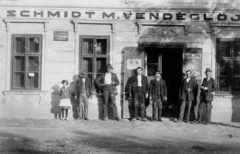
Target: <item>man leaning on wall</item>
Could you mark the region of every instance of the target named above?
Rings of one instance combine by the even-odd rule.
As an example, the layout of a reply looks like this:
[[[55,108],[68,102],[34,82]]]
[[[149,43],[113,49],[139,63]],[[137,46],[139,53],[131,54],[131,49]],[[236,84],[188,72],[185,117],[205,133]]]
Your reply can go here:
[[[116,87],[117,86],[119,85],[119,81],[117,75],[114,73],[112,73],[113,68],[111,64],[108,64],[106,68],[107,70],[107,72],[103,74],[96,79],[96,83],[98,87],[102,90],[103,98],[103,121],[106,121],[108,116],[108,103],[110,98],[110,102],[113,109],[114,118],[116,121],[120,121],[121,120],[118,116],[117,110],[116,101],[115,95],[117,94]]]

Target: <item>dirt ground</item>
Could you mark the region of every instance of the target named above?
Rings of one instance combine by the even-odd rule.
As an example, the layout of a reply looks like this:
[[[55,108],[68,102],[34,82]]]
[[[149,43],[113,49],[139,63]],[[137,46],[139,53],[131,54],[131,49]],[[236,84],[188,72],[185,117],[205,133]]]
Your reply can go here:
[[[0,120],[0,154],[16,154],[20,153],[25,154],[32,153],[43,154],[47,153],[52,154],[56,153],[73,154],[93,154],[97,153],[104,154],[112,154],[119,153],[126,154],[130,153],[149,154],[159,154],[163,153],[176,154],[201,153],[218,154],[240,154],[240,124],[213,124],[209,126],[206,125],[186,124],[187,123],[177,124],[167,119],[164,119],[163,123],[151,122],[142,122],[138,121],[134,122],[130,122],[127,120],[122,120],[121,122],[111,121],[104,122],[99,120],[93,121],[58,121],[50,120],[46,121],[42,120],[14,120],[8,119],[6,120]],[[21,121],[17,123],[16,121]]]

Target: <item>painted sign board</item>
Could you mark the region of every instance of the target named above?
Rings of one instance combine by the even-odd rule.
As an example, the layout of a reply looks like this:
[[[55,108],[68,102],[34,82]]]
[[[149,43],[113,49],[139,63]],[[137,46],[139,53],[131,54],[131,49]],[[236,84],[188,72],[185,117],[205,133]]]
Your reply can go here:
[[[202,74],[202,50],[199,48],[188,48],[184,50],[186,51],[184,52],[183,53],[183,71],[185,74],[186,70],[191,70],[192,74],[198,82],[201,82]]]
[[[127,59],[127,69],[136,69],[137,67],[141,67],[141,59]]]
[[[68,31],[54,31],[53,38],[54,41],[68,41]]]

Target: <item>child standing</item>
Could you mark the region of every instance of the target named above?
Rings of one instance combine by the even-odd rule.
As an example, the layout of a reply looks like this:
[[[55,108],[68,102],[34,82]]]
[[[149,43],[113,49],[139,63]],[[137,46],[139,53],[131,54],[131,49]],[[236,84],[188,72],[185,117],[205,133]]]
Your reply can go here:
[[[62,80],[63,87],[60,90],[60,102],[59,106],[60,106],[62,110],[61,109],[62,114],[62,118],[64,118],[64,120],[67,120],[68,114],[68,109],[72,108],[71,107],[70,94],[70,90],[68,86],[68,81],[66,80]],[[63,116],[65,115],[65,117]],[[65,111],[65,114],[64,113]]]

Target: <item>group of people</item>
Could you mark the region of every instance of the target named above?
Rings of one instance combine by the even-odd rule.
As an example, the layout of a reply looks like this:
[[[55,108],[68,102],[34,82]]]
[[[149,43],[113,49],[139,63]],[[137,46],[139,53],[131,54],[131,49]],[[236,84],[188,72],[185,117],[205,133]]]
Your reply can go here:
[[[118,86],[119,82],[118,78],[116,74],[112,72],[113,68],[109,63],[106,67],[107,71],[96,79],[95,82],[103,97],[103,108],[102,106],[103,112],[103,121],[106,121],[108,116],[108,104],[110,100],[110,102],[113,110],[114,118],[117,122],[121,120],[118,115],[117,110],[115,95],[117,95],[117,91],[116,86]],[[80,119],[89,120],[88,115],[88,110],[89,98],[92,97],[92,90],[93,92],[92,84],[91,80],[90,80],[86,71],[82,71],[75,83],[75,89],[73,93],[74,97],[74,99],[77,103],[78,118],[76,119]],[[59,105],[62,111],[62,117],[61,119],[67,120],[68,115],[68,111],[71,107],[71,101],[70,103],[71,94],[70,90],[68,86],[68,81],[66,80],[62,80],[63,87],[60,90],[60,103]]]
[[[150,85],[146,76],[142,74],[142,68],[138,67],[129,79],[128,79],[125,90],[126,94],[128,94],[128,98],[133,104],[130,109],[132,113],[131,117],[131,121],[140,120],[147,121],[146,114],[146,109],[145,102],[148,98],[152,104],[152,120],[162,122],[161,115],[162,117],[162,111],[163,103],[168,100],[167,95],[167,89],[165,80],[162,79],[162,75],[160,71],[156,71],[155,78],[151,80]],[[103,112],[103,116],[102,120],[105,121],[108,119],[108,104],[110,101],[113,111],[113,116],[116,121],[120,121],[117,111],[116,100],[115,96],[117,95],[117,87],[120,83],[116,74],[112,72],[113,68],[111,64],[106,65],[106,72],[98,77],[95,81],[97,87],[102,95],[103,99],[103,106],[102,108]],[[83,71],[79,76],[75,84],[74,98],[79,105],[78,106],[79,118],[89,120],[88,115],[88,101],[92,94],[92,85],[91,81],[87,76],[87,72]],[[201,91],[200,96],[200,103],[198,113],[198,119],[196,116],[197,123],[202,123],[202,116],[205,105],[207,107],[206,116],[206,124],[210,124],[211,120],[211,113],[213,97],[213,93],[216,89],[216,85],[215,81],[211,76],[211,69],[207,68],[205,72],[206,76],[203,81],[200,87]],[[191,78],[191,70],[186,70],[186,78],[183,79],[179,92],[181,103],[180,112],[177,123],[183,122],[184,118],[184,114],[186,106],[188,106],[187,114],[186,118],[186,122],[189,122],[190,114],[192,103],[195,98],[193,92],[197,85],[195,79]],[[68,83],[67,79],[62,81],[63,86],[60,90],[60,98],[61,98],[59,106],[62,108],[62,116],[66,118],[64,118],[66,121],[68,114],[68,110],[71,106],[70,97],[71,94],[69,88],[67,87]]]
[[[200,87],[201,91],[200,96],[200,104],[198,107],[198,115],[199,116],[195,117],[196,123],[202,123],[203,111],[205,106],[207,107],[206,114],[206,125],[209,125],[211,121],[211,114],[213,97],[213,93],[214,93],[216,89],[216,85],[215,81],[211,76],[211,72],[212,72],[210,68],[207,68],[205,72],[206,76],[206,78],[204,78],[202,83]],[[183,122],[183,119],[186,106],[187,104],[188,108],[186,117],[186,121],[187,123],[189,122],[191,107],[192,109],[192,103],[194,100],[195,99],[193,91],[196,87],[194,86],[197,86],[196,81],[192,78],[191,77],[191,72],[192,71],[188,70],[186,72],[186,77],[187,78],[183,79],[180,89],[180,98],[182,101],[182,105],[181,103],[179,118],[177,122],[179,123]]]

